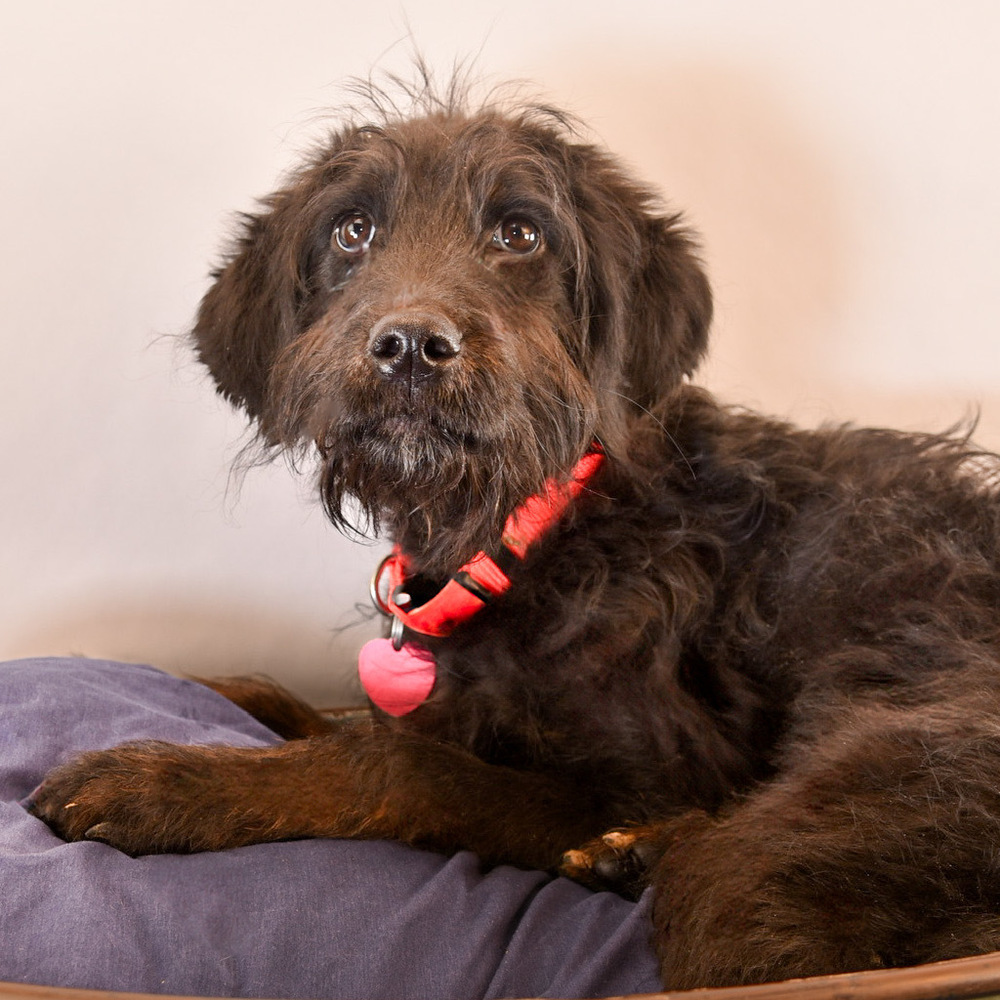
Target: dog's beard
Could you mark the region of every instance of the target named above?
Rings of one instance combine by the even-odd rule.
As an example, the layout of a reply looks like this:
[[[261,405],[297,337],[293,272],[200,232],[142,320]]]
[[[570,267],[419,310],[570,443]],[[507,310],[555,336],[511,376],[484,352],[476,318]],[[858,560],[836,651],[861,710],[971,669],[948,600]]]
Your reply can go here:
[[[565,476],[590,442],[589,409],[581,405],[562,407],[558,424],[550,408],[534,414],[530,407],[501,407],[481,401],[478,407],[467,407],[453,420],[441,412],[359,415],[332,421],[317,442],[322,457],[321,494],[328,515],[334,524],[366,534],[388,535],[401,545],[419,569],[429,576],[447,576],[480,551],[497,549],[506,519],[527,497],[542,490],[547,478]]]

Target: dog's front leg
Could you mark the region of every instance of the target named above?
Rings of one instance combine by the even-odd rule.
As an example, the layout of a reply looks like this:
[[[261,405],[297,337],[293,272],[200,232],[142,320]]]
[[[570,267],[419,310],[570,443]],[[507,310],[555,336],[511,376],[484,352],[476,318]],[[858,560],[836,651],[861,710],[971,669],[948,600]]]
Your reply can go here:
[[[566,847],[594,833],[602,821],[589,815],[580,794],[542,776],[486,764],[457,746],[388,731],[375,723],[348,724],[327,735],[263,748],[177,745],[157,742],[133,742],[107,750],[86,753],[53,770],[32,796],[31,810],[67,840],[98,839],[131,854],[217,850],[251,843],[308,837],[387,838],[445,851],[468,848],[489,862],[507,861],[529,867],[552,868]]]

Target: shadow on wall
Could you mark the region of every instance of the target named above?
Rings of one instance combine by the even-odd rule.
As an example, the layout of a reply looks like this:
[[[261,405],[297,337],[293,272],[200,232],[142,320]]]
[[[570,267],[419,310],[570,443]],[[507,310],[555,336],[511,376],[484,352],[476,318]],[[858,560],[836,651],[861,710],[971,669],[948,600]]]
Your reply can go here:
[[[841,197],[842,185],[822,147],[822,132],[811,133],[763,73],[734,66],[671,62],[656,68],[617,71],[603,79],[600,95],[588,99],[593,127],[610,149],[661,194],[669,210],[680,210],[701,239],[707,268],[715,291],[718,310],[711,356],[716,360],[715,382],[731,369],[737,381],[755,391],[757,383],[778,385],[821,374],[824,332],[855,278],[851,271],[851,247],[857,238]],[[567,94],[587,93],[587,85],[569,71],[564,89]]]
[[[976,439],[986,447],[1000,448],[1000,393],[970,399],[960,385],[933,389],[881,388],[875,375],[866,386],[837,375],[858,366],[838,364],[845,351],[864,349],[861,335],[852,335],[858,303],[872,294],[873,277],[868,268],[864,192],[855,190],[867,172],[863,145],[843,149],[850,130],[822,125],[824,113],[783,92],[764,67],[670,61],[641,52],[630,52],[628,64],[610,64],[606,52],[552,69],[552,93],[569,95],[599,137],[663,197],[668,209],[682,212],[702,241],[703,255],[716,298],[716,318],[708,360],[696,379],[728,402],[744,404],[809,425],[831,420],[942,432],[982,408]],[[599,91],[581,69],[607,65]]]
[[[274,678],[314,705],[330,708],[364,703],[356,672],[357,649],[378,629],[375,622],[341,631],[321,631],[315,621],[262,608],[165,596],[159,599],[151,595],[144,598],[87,600],[52,615],[46,622],[28,626],[5,643],[12,657],[44,655],[74,655],[150,664],[176,674],[205,677],[262,672]]]

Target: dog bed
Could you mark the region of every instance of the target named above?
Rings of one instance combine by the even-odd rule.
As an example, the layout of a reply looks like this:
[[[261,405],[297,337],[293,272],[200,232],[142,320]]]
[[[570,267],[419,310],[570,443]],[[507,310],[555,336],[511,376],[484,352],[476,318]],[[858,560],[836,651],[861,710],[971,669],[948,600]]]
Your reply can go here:
[[[24,809],[23,802],[49,768],[81,750],[139,738],[251,746],[280,742],[278,738],[236,706],[203,686],[148,667],[82,659],[34,659],[0,665],[0,981],[153,993],[253,997],[420,998],[549,996],[578,997],[655,991],[659,988],[644,902],[634,905],[611,894],[590,892],[566,880],[506,867],[484,870],[468,852],[448,858],[391,843],[318,840],[265,844],[210,854],[130,858],[98,842],[66,844]]]
[[[83,659],[41,659],[0,664],[0,1000],[143,1000],[82,990],[194,996],[357,998],[581,997],[655,992],[659,987],[648,935],[646,903],[631,904],[611,894],[593,894],[563,879],[507,868],[484,871],[469,853],[447,858],[384,842],[306,841],[259,845],[213,854],[129,858],[99,843],[65,844],[23,808],[23,801],[49,768],[77,751],[136,738],[257,745],[279,742],[278,737],[211,690],[148,667]],[[1000,953],[934,965],[693,993],[701,1000],[913,1000],[1000,997]]]

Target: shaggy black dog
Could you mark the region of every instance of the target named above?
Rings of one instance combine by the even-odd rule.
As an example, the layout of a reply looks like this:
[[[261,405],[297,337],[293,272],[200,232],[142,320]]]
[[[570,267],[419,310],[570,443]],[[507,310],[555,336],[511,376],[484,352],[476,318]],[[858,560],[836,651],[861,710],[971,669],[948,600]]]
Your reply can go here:
[[[201,307],[194,342],[223,394],[250,415],[268,449],[317,450],[323,500],[333,520],[387,533],[398,548],[376,584],[377,601],[394,616],[395,639],[369,652],[374,718],[336,725],[260,681],[218,685],[292,740],[271,750],[136,744],[84,756],[51,774],[33,806],[64,837],[101,839],[131,853],[212,850],[257,841],[311,836],[393,838],[446,851],[469,847],[485,860],[546,868],[628,893],[655,886],[655,932],[666,986],[688,987],[900,965],[991,950],[1000,945],[1000,524],[995,460],[962,441],[877,430],[805,430],[722,406],[686,381],[705,349],[711,296],[688,233],[606,153],[577,139],[563,116],[541,108],[467,111],[457,102],[427,100],[416,118],[386,113],[374,124],[343,127],[246,225]],[[417,690],[396,688],[398,665],[413,669]]]

